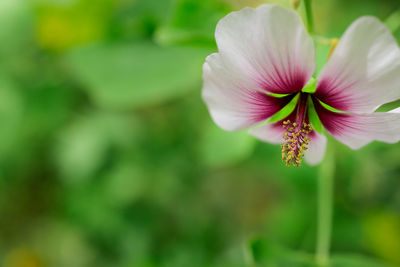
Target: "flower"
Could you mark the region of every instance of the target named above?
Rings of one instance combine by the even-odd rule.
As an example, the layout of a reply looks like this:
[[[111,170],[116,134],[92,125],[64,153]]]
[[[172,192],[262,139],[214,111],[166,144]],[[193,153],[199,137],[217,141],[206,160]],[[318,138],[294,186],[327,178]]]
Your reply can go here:
[[[400,109],[387,112],[373,112],[381,105],[400,98],[400,50],[396,41],[387,27],[376,18],[367,16],[358,19],[346,30],[326,64],[321,71],[317,80],[312,77],[315,70],[315,54],[313,41],[304,28],[300,18],[295,11],[276,6],[263,5],[255,9],[247,8],[229,14],[218,22],[215,35],[219,52],[208,56],[203,66],[203,81],[202,96],[215,123],[224,130],[233,131],[248,129],[250,134],[266,142],[282,144],[282,159],[289,165],[299,166],[304,154],[306,162],[312,165],[321,162],[326,148],[326,137],[314,129],[311,119],[316,114],[326,131],[339,141],[353,149],[358,149],[374,140],[390,143],[399,142],[400,135]],[[280,111],[286,110],[292,106],[288,114],[276,121],[270,119]]]

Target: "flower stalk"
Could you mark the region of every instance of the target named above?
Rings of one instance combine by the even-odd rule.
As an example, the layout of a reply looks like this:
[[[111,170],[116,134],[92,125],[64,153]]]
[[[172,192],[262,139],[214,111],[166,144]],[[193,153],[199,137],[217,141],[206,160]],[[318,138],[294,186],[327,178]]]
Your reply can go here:
[[[306,13],[307,27],[309,33],[312,34],[314,33],[314,25],[312,13],[312,9],[311,0],[304,0],[305,12]]]
[[[326,156],[324,160],[321,164],[319,171],[318,184],[318,202],[317,233],[316,256],[316,261],[319,266],[328,266],[331,236],[332,223],[333,207],[334,176],[335,163],[334,158],[334,153],[332,145],[328,143],[328,147]]]

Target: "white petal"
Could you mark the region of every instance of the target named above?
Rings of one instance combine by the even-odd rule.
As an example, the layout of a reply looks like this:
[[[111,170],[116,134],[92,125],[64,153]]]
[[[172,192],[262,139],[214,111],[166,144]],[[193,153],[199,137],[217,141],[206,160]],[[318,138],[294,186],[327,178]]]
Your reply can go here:
[[[262,125],[253,129],[249,130],[249,134],[261,140],[262,141],[274,144],[282,144],[283,141],[284,129],[281,124],[282,123],[270,123],[268,124]]]
[[[375,110],[379,106],[385,103],[393,101],[400,98],[400,50],[395,39],[388,28],[376,18],[372,17],[362,17],[354,22],[346,31],[339,42],[332,55],[320,74],[317,89],[316,96],[324,102],[331,106],[341,110],[352,112],[370,112]]]
[[[400,107],[395,109],[394,109],[388,112],[391,113],[400,113]]]
[[[300,91],[314,72],[315,64],[314,48],[313,41],[307,34],[298,15],[294,11],[277,6],[267,5],[262,5],[256,9],[246,8],[240,11],[231,13],[219,21],[217,26],[215,35],[218,48],[220,53],[228,64],[239,73],[243,73],[250,80],[257,84],[262,89],[275,93],[287,93]]]
[[[235,75],[221,58],[220,54],[213,54],[206,58],[206,62],[203,66],[203,82],[202,96],[215,123],[224,130],[232,131],[245,129],[265,120],[274,114],[290,102],[293,96],[289,96],[278,98],[270,96],[263,92],[251,87],[252,85],[245,80],[240,74]]]
[[[326,149],[327,139],[325,136],[318,133],[315,130],[311,132],[309,136],[311,140],[309,144],[308,148],[304,153],[305,161],[310,165],[315,165],[319,164],[322,160],[325,154]]]
[[[322,124],[325,128],[333,137],[353,149],[358,149],[374,140],[390,143],[394,143],[400,141],[400,113],[390,112],[379,112],[367,114],[343,113],[338,113],[327,110],[315,100],[314,105]]]

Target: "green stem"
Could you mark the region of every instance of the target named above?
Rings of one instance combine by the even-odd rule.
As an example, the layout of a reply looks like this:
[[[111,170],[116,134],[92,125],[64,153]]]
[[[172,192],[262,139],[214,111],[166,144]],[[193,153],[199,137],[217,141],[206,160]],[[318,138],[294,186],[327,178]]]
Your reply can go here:
[[[304,0],[305,10],[307,22],[307,28],[309,33],[312,34],[314,31],[314,26],[312,13],[312,9],[311,0]]]
[[[334,179],[334,167],[335,169],[334,154],[333,147],[327,145],[327,153],[325,158],[320,167],[319,173],[318,184],[318,224],[317,233],[316,256],[316,261],[319,266],[328,266],[329,256],[331,235],[332,221],[332,211],[333,205],[332,201],[333,197]]]

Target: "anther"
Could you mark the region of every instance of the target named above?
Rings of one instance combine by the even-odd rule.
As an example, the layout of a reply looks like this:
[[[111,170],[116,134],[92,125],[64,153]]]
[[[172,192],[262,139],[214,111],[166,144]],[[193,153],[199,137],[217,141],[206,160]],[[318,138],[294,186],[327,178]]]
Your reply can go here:
[[[312,126],[308,123],[302,123],[298,124],[295,122],[292,123],[288,120],[283,122],[283,128],[286,130],[283,136],[284,141],[285,141],[282,145],[282,161],[286,163],[287,166],[293,165],[294,166],[299,167],[302,160],[304,156],[304,151],[308,149],[307,145],[309,144],[310,140],[307,135],[312,131]]]

